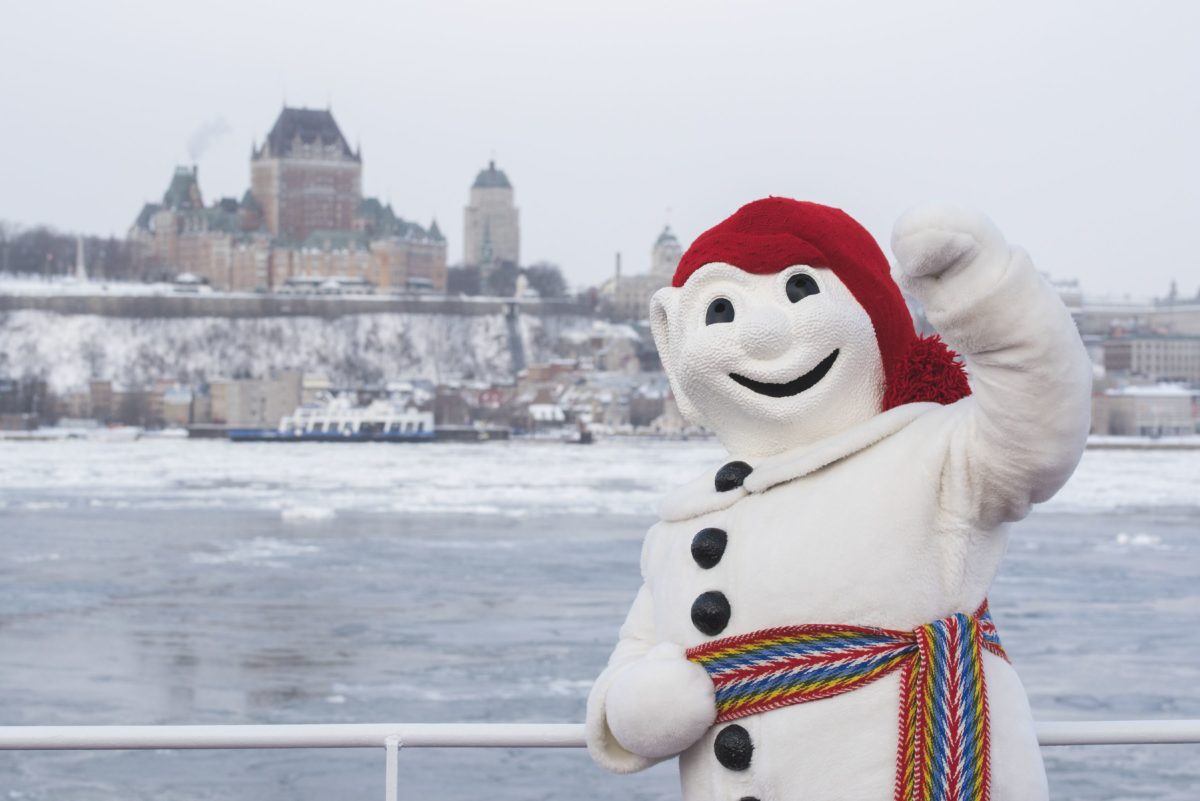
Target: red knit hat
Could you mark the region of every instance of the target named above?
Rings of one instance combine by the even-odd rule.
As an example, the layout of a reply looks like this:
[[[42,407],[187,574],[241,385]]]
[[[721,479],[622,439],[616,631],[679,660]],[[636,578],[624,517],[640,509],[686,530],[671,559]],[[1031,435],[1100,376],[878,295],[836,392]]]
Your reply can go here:
[[[730,217],[699,236],[685,252],[674,275],[673,286],[680,287],[700,268],[714,262],[727,263],[754,274],[773,274],[797,264],[829,269],[843,282],[870,317],[882,357],[886,385],[883,406],[884,410],[907,403],[927,401],[949,404],[971,393],[964,370],[954,353],[936,336],[918,337],[909,312],[881,249],[866,229],[840,209],[775,196],[746,204]]]

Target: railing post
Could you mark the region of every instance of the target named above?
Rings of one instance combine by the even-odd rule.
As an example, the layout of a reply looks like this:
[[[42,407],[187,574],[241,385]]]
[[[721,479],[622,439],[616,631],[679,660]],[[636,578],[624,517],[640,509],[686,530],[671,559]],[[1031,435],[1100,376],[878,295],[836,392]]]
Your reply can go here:
[[[385,751],[385,801],[398,801],[398,755],[401,744],[399,736],[394,734],[386,737],[384,741]]]

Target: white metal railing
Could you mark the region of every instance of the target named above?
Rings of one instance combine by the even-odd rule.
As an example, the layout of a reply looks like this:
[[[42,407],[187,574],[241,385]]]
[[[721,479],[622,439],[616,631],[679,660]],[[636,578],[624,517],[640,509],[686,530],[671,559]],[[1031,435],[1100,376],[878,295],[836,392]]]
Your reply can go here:
[[[99,726],[0,726],[0,750],[143,750],[172,749],[385,748],[385,799],[396,801],[398,789],[398,753],[404,747],[581,748],[585,746],[583,724],[346,724]],[[1170,720],[1051,721],[1036,723],[1039,743],[1044,746],[1124,744],[1161,744],[1200,743],[1200,719]]]

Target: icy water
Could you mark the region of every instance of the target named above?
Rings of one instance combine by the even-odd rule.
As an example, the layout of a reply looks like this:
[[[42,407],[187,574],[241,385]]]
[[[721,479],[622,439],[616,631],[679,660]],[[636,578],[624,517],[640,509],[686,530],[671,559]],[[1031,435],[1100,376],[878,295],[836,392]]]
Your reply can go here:
[[[282,446],[176,441],[0,444],[0,724],[459,721],[579,721],[590,681],[601,668],[636,586],[640,540],[660,493],[721,459],[712,443],[604,442],[590,448],[512,443],[477,446]],[[1200,452],[1089,452],[1070,486],[1018,527],[991,603],[1007,647],[1025,682],[1039,719],[1200,716]],[[84,801],[212,799],[238,801],[378,799],[383,792],[382,753],[356,751],[166,752],[0,754],[0,798]],[[428,799],[672,799],[679,795],[673,765],[626,777],[604,775],[580,751],[414,750],[401,755],[402,797]],[[1200,746],[1045,748],[1054,799],[1192,801],[1200,795]]]

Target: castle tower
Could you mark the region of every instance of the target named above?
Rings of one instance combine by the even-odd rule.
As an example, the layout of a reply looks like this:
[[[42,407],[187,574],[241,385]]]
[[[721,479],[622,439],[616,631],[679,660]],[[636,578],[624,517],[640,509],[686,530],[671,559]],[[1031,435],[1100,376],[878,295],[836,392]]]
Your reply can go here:
[[[251,192],[262,208],[263,218],[270,235],[299,243],[316,230],[351,230],[354,225],[354,217],[362,199],[361,182],[362,165],[360,151],[352,151],[329,110],[284,107],[262,146],[253,151],[251,161]]]
[[[490,161],[487,168],[479,172],[471,188],[469,204],[464,208],[464,243],[463,264],[476,266],[499,262],[511,262],[519,265],[519,213],[514,204],[513,188],[504,172],[496,168],[494,161]]]
[[[163,196],[162,207],[178,211],[188,211],[202,209],[204,205],[198,182],[198,168],[194,165],[190,167],[182,166],[176,167],[171,181]]]

